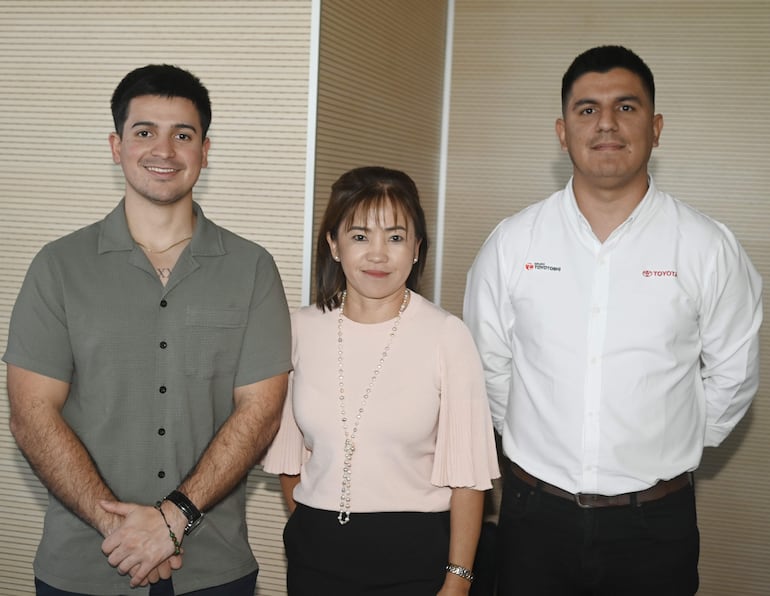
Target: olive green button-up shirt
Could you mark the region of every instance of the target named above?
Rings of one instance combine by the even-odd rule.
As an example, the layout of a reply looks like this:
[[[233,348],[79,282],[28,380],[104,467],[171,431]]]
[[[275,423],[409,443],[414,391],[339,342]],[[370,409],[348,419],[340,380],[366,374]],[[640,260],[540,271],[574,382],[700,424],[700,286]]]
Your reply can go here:
[[[289,371],[291,343],[288,308],[278,271],[270,254],[261,247],[212,223],[196,203],[197,224],[191,241],[179,257],[165,288],[143,252],[130,237],[122,201],[105,219],[44,246],[32,262],[12,313],[7,350],[3,358],[7,363],[70,383],[70,391],[63,410],[63,416],[88,450],[105,481],[121,501],[152,504],[180,485],[233,409],[233,389]],[[35,574],[42,580],[63,590],[107,595],[129,593],[128,578],[120,576],[101,553],[102,536],[50,496],[41,543],[35,561]],[[257,568],[246,537],[245,482],[207,513],[203,523],[184,543],[184,566],[173,575],[177,593],[227,583]]]

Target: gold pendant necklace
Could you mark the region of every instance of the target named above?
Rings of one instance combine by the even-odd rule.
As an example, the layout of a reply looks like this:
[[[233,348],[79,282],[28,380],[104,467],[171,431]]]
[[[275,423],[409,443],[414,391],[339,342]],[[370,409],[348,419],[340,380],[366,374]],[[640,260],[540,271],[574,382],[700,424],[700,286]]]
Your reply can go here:
[[[339,400],[341,420],[345,436],[343,470],[339,513],[338,518],[340,525],[346,525],[350,520],[352,459],[355,451],[355,442],[360,421],[375,382],[381,371],[384,362],[389,353],[394,337],[399,327],[403,313],[408,302],[409,290],[405,289],[403,299],[396,318],[390,331],[387,343],[383,350],[369,382],[362,396],[360,405],[351,432],[348,427],[348,420],[345,408],[344,374],[343,365],[343,334],[342,330],[344,309],[347,292],[343,290],[340,306],[338,320],[338,362]]]
[[[155,254],[161,254],[166,252],[185,241],[191,240],[192,236],[189,236],[177,241],[173,243],[167,247],[161,250],[152,249],[145,245],[135,240],[136,244],[148,252]]]

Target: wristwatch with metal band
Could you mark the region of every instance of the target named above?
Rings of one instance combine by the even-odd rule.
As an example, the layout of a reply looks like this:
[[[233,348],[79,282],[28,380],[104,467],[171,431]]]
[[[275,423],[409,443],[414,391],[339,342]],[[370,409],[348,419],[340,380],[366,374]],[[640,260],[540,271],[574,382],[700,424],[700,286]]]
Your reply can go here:
[[[204,514],[191,502],[189,498],[178,490],[174,490],[166,496],[164,500],[171,502],[178,507],[188,520],[188,522],[184,530],[184,535],[189,535],[203,520]]]

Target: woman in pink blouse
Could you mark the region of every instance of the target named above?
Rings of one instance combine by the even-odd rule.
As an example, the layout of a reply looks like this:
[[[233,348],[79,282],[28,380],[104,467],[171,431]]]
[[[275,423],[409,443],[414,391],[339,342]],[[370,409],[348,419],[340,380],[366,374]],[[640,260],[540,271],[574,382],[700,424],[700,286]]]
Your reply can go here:
[[[294,369],[280,429],[263,463],[266,471],[279,474],[291,516],[283,533],[288,563],[287,585],[290,596],[346,595],[413,596],[468,594],[473,576],[472,568],[481,525],[484,493],[499,474],[482,367],[470,333],[462,322],[416,293],[428,250],[425,218],[414,182],[403,172],[368,166],[347,172],[335,182],[319,233],[316,262],[316,304],[292,313]]]

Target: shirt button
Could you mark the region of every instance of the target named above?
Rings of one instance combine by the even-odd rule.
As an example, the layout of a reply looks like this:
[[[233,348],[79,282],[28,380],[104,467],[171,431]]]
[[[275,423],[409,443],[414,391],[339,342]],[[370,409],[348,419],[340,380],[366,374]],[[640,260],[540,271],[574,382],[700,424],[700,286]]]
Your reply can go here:
[[[157,476],[162,479],[163,478],[165,478],[165,472],[161,470],[161,471],[158,472]]]
[[[161,386],[159,387],[159,391],[161,394],[165,394],[167,391],[167,387],[165,386]]]
[[[162,299],[160,303],[160,306],[165,308],[167,305],[168,304],[166,300],[164,299]]]
[[[161,349],[166,349],[167,347],[167,342],[165,341],[161,341],[159,345]]]
[[[163,436],[164,436],[166,432],[164,428],[159,428],[158,431],[158,435]]]

